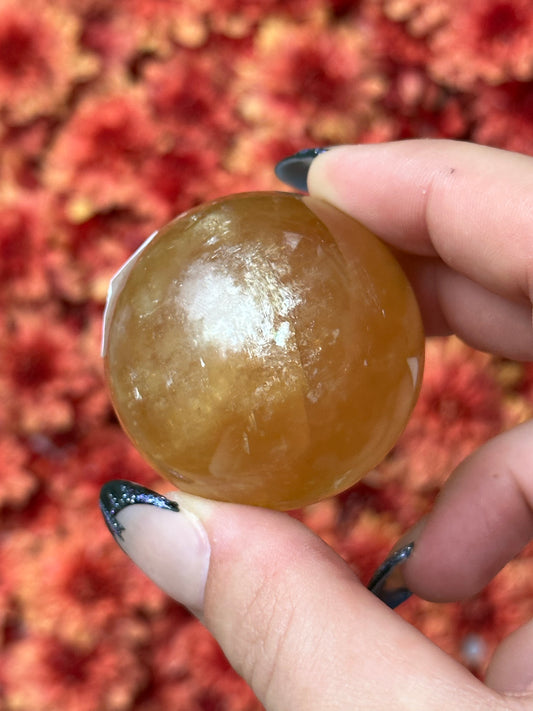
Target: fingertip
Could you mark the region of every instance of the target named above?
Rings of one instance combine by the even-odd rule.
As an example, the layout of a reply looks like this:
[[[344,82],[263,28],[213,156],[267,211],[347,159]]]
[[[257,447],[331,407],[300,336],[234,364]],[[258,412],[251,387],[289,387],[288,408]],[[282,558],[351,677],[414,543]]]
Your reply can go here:
[[[307,181],[310,194],[325,200],[356,218],[381,237],[395,246],[423,256],[434,256],[436,252],[427,237],[427,231],[424,221],[423,201],[432,166],[431,161],[424,167],[423,161],[418,161],[419,171],[415,175],[409,153],[419,155],[425,141],[407,141],[378,144],[364,144],[339,146],[317,156],[310,166]],[[405,160],[412,165],[407,172]]]
[[[510,694],[531,694],[533,690],[533,669],[531,663],[533,651],[533,621],[530,621],[507,637],[498,647],[491,660],[485,676],[485,683],[491,688],[501,693]]]
[[[362,586],[346,563],[304,525],[286,514],[258,508],[208,501],[176,493],[167,496],[179,506],[162,506],[159,496],[147,496],[142,488],[143,503],[137,504],[134,489],[124,509],[118,512],[124,550],[162,588],[197,614],[215,637],[234,669],[249,682],[265,708],[331,709],[352,707],[361,698],[371,708],[380,708],[392,698],[402,699],[413,708],[440,709],[446,707],[449,688],[461,688],[465,698],[472,699],[484,691],[462,668],[391,611]],[[418,681],[415,695],[409,678],[416,667]],[[438,667],[442,684],[435,686],[434,669]]]
[[[394,247],[423,256],[439,256],[448,265],[488,289],[508,298],[528,300],[531,281],[530,239],[531,205],[531,186],[533,182],[533,161],[531,157],[480,145],[443,139],[414,139],[387,143],[337,147],[317,156],[310,166],[307,183],[311,194],[325,199],[359,220]]]
[[[196,498],[174,493],[166,497],[137,484],[120,479],[105,486],[101,496],[102,512],[110,530],[119,545],[132,560],[157,586],[198,616],[202,616],[206,583],[210,564],[211,546],[202,518],[209,518],[209,502],[191,501]]]
[[[527,422],[495,437],[464,460],[454,472],[440,493],[433,511],[426,518],[422,529],[415,537],[415,550],[403,569],[406,585],[416,594],[430,601],[445,602],[466,599],[478,593],[501,569],[504,565],[521,551],[533,534],[533,501],[532,472],[533,447],[531,438],[533,423]]]

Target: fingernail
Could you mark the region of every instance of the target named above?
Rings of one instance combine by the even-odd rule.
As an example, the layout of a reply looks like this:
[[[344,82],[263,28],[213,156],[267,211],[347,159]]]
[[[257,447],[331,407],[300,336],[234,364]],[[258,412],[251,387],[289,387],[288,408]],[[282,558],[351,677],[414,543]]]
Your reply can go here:
[[[178,512],[179,508],[176,503],[149,489],[138,484],[125,480],[111,480],[102,487],[100,495],[100,507],[108,528],[115,538],[123,542],[123,532],[126,528],[117,520],[117,515],[128,506],[136,504],[149,504],[160,508]]]
[[[368,585],[368,589],[392,609],[397,607],[404,602],[411,596],[411,592],[405,584],[401,570],[402,563],[405,563],[412,553],[414,548],[414,541],[392,552],[382,564],[377,569]]]
[[[159,587],[176,600],[187,607],[196,615],[201,615],[210,557],[210,546],[206,531],[197,516],[178,503],[138,484],[124,480],[117,480],[104,484],[100,496],[100,505],[106,524],[123,550]]]
[[[326,147],[319,147],[302,150],[280,161],[275,167],[275,173],[279,180],[296,189],[304,192],[308,191],[307,178],[311,162],[320,154],[330,149]]]

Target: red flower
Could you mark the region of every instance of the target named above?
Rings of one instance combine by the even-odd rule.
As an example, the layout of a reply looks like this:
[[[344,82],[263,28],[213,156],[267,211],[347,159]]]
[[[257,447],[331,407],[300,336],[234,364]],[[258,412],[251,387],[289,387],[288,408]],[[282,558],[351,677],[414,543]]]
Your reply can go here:
[[[422,388],[419,399],[407,428],[391,456],[384,464],[387,476],[398,476],[415,492],[432,496],[457,464],[477,447],[500,432],[504,425],[504,418],[501,400],[502,392],[495,373],[490,356],[471,349],[455,338],[429,340],[426,350],[426,366]]]
[[[283,136],[310,136],[315,142],[355,141],[368,129],[374,117],[376,100],[382,95],[384,86],[372,63],[372,55],[365,33],[355,25],[351,27],[333,27],[319,21],[300,25],[273,19],[262,24],[256,37],[253,60],[245,60],[239,68],[242,78],[238,86],[239,109],[245,120],[257,130],[283,126]]]
[[[130,66],[134,64],[138,55],[142,55],[146,48],[146,29],[142,22],[139,22],[129,14],[126,3],[112,2],[108,0],[61,0],[62,4],[69,7],[70,11],[78,16],[81,26],[79,37],[79,46],[88,51],[94,56],[98,57],[101,77],[105,81],[121,80]]]
[[[193,711],[201,711],[206,708],[213,709],[226,707],[232,711],[258,711],[262,708],[248,685],[233,671],[218,645],[209,632],[198,622],[194,620],[184,622],[182,617],[171,629],[162,617],[156,623],[153,629],[155,654],[153,659],[155,674],[154,695],[160,708],[181,708]]]
[[[390,21],[404,25],[409,35],[414,38],[426,39],[448,19],[454,7],[454,0],[433,0],[429,3],[425,0],[382,0],[384,14]],[[423,46],[418,45],[418,54],[424,51]],[[411,50],[415,45],[411,42],[407,44]]]
[[[22,510],[38,487],[38,480],[29,468],[29,453],[22,443],[15,438],[7,434],[0,434],[0,470],[3,474],[0,478],[0,509],[9,508],[16,510]],[[0,426],[5,425],[0,418]]]
[[[477,86],[479,80],[489,84],[500,84],[514,79],[527,80],[533,76],[533,18],[529,0],[476,0],[466,3],[455,0],[447,0],[450,8],[446,23],[429,39],[432,56],[428,65],[429,72],[436,80],[453,89],[470,90]]]
[[[165,215],[165,221],[198,204],[214,198],[214,188],[219,167],[219,156],[215,148],[206,146],[201,149],[197,146],[191,145],[186,142],[182,145],[178,143],[175,148],[160,155],[154,156],[147,162],[144,177],[152,199],[159,204],[161,213]]]
[[[5,198],[0,201],[0,303],[17,301],[22,302],[30,302],[44,299],[48,295],[49,287],[44,266],[47,254],[48,225],[51,219],[51,207],[46,204],[46,196],[42,193],[22,192],[14,199]]]
[[[475,127],[473,137],[477,142],[532,155],[533,151],[533,81],[525,82],[514,81],[495,87],[484,87],[477,92],[471,103],[472,115],[475,121]]]
[[[53,120],[48,116],[33,120],[30,124],[22,126],[5,126],[5,130],[0,132],[0,151],[2,158],[0,165],[0,179],[3,187],[2,192],[4,196],[8,196],[11,190],[16,192],[20,190],[37,191],[41,188],[40,175],[42,157],[54,132]]]
[[[146,671],[136,657],[134,650],[125,646],[120,647],[119,640],[111,638],[91,650],[82,649],[64,643],[54,637],[34,635],[16,641],[4,649],[0,658],[2,669],[0,676],[6,708],[19,709],[38,709],[42,711],[91,711],[107,709],[115,711],[129,711],[138,692],[146,684]],[[68,611],[63,610],[64,617],[68,617]]]
[[[370,3],[363,8],[363,15],[372,32],[373,39],[372,48],[383,75],[385,89],[382,102],[390,135],[384,135],[381,140],[418,137],[461,137],[465,134],[467,125],[459,97],[449,97],[447,90],[428,76],[427,65],[430,58],[428,35],[435,31],[446,16],[445,0],[439,0],[429,3],[419,0],[389,0],[382,3]]]
[[[20,124],[40,116],[63,110],[65,100],[76,83],[94,73],[97,67],[92,58],[80,52],[77,45],[77,38],[80,28],[75,17],[60,10],[48,3],[38,0],[30,6],[3,0],[0,4],[0,106],[10,123]]]
[[[118,208],[96,213],[79,221],[73,216],[74,221],[63,226],[65,240],[64,249],[56,254],[51,267],[51,275],[55,290],[59,296],[75,303],[91,300],[100,306],[95,310],[89,326],[96,331],[100,331],[101,310],[105,302],[110,279],[119,268],[144,240],[165,221],[166,215],[164,208],[153,199],[151,204],[156,206],[152,215],[141,215],[135,212],[135,207],[127,208]]]
[[[114,635],[116,630],[122,630],[121,609],[128,608],[132,620],[146,618],[137,623],[136,636],[147,636],[146,620],[164,607],[166,598],[162,592],[131,564],[111,538],[97,506],[79,508],[76,499],[71,501],[66,496],[63,505],[70,508],[66,514],[62,513],[59,524],[45,536],[38,536],[33,530],[14,532],[4,546],[1,562],[9,569],[15,598],[28,634],[52,636],[66,644],[82,650],[93,649]],[[74,477],[70,486],[77,486]]]
[[[102,424],[103,416],[100,423],[94,423],[93,428],[87,427],[84,421],[84,432],[77,442],[72,442],[68,452],[65,452],[62,461],[44,460],[35,463],[35,469],[42,478],[47,480],[48,491],[58,500],[68,502],[69,507],[83,509],[87,507],[95,507],[100,487],[109,480],[117,478],[127,478],[163,491],[170,488],[136,450],[118,424]],[[108,394],[103,390],[98,391],[106,401],[108,420],[111,409]]]
[[[205,48],[201,54],[181,49],[176,50],[169,59],[163,62],[153,62],[147,65],[144,75],[149,103],[153,114],[157,119],[158,127],[165,129],[179,145],[180,150],[192,149],[196,143],[200,151],[209,146],[222,147],[230,140],[238,125],[232,106],[231,98],[234,78],[233,54],[217,44]]]
[[[48,186],[53,190],[68,197],[67,211],[71,221],[80,223],[98,213],[120,208],[128,208],[142,216],[150,215],[154,207],[150,202],[150,196],[140,175],[147,160],[157,152],[158,140],[158,130],[148,113],[141,94],[130,92],[103,97],[94,97],[81,104],[61,133],[50,155],[45,177]]]
[[[6,417],[6,426],[11,432],[25,435],[58,433],[69,429],[74,426],[75,402],[100,384],[100,374],[93,371],[89,363],[86,368],[82,342],[79,333],[59,321],[53,310],[44,309],[40,311],[17,311],[5,316],[2,325],[2,337],[0,341],[0,394]]]

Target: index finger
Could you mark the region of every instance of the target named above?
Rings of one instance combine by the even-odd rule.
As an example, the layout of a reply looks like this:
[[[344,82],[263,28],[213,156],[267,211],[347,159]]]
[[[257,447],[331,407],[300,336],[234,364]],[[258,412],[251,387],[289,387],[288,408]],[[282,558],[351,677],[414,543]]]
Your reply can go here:
[[[442,140],[413,140],[377,145],[341,146],[320,154],[312,163],[307,177],[310,193],[325,199],[364,223],[400,253],[399,258],[415,288],[428,336],[455,333],[473,347],[519,360],[533,359],[533,330],[531,326],[531,299],[533,291],[533,159],[526,156],[471,144]]]

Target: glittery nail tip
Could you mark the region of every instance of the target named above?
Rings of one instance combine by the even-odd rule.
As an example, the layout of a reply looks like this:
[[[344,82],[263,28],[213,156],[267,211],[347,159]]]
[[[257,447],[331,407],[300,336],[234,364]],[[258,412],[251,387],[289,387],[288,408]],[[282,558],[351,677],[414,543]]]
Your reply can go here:
[[[107,526],[115,538],[122,540],[125,528],[119,522],[116,517],[118,513],[128,506],[136,504],[147,504],[172,511],[180,511],[177,503],[172,501],[152,490],[141,485],[125,480],[113,480],[103,485],[100,494],[100,507]]]
[[[328,150],[327,146],[302,150],[280,161],[275,167],[275,174],[279,180],[294,188],[303,192],[307,192],[308,188],[307,183],[307,177],[310,166],[315,157]]]
[[[411,596],[411,592],[403,583],[402,576],[399,574],[398,567],[408,559],[414,548],[414,543],[412,542],[393,552],[375,572],[367,588],[392,609],[397,607],[404,602]]]

